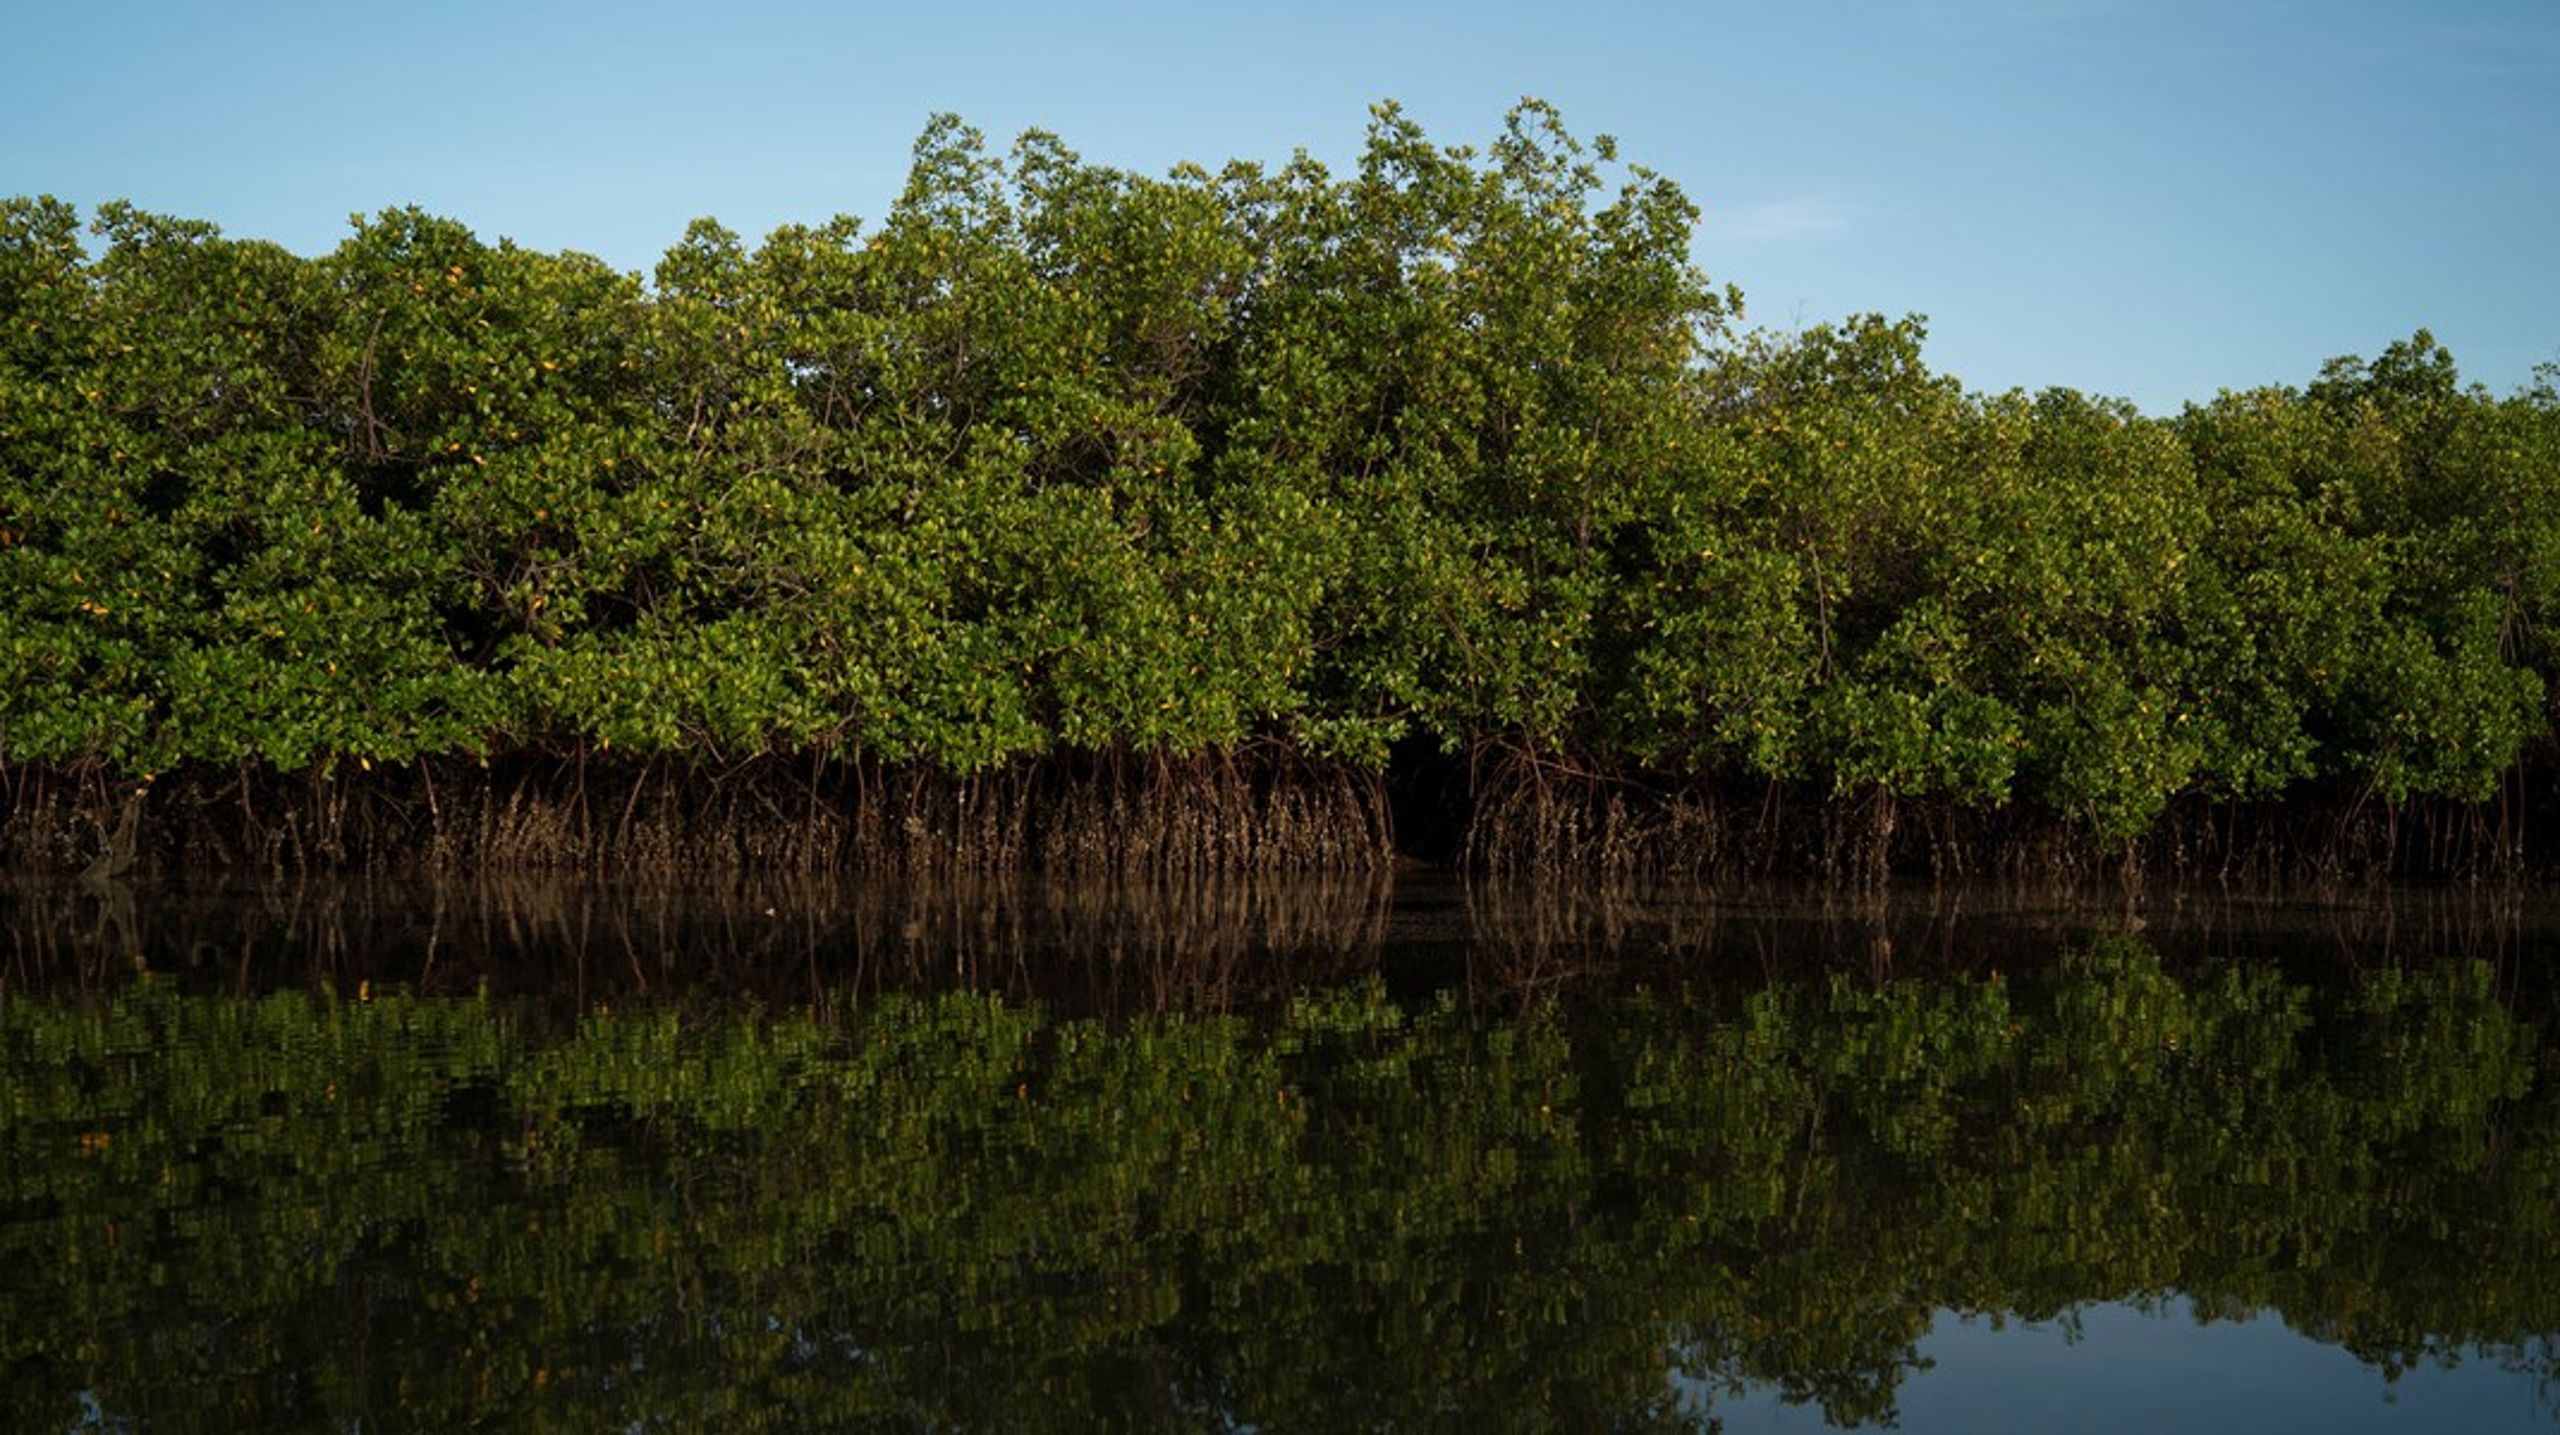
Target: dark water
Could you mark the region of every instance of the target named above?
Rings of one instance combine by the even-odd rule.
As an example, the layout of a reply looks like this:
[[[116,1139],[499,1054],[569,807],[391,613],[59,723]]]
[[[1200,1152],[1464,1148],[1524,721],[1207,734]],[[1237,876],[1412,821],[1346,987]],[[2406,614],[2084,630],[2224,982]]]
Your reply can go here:
[[[1138,892],[1029,887],[653,891],[532,886],[0,890],[0,1403],[8,1429],[1819,1429],[2542,1430],[2560,1427],[2560,1063],[2553,1040],[2560,920],[2542,898],[2480,892],[2276,899],[2215,892],[2079,899],[1993,890],[1848,901],[1814,890],[1621,896],[1406,883]]]

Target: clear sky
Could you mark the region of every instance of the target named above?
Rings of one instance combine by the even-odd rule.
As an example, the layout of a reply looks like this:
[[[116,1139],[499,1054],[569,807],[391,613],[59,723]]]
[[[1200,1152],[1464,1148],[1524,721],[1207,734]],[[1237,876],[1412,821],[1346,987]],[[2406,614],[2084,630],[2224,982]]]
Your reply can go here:
[[[118,196],[312,254],[335,245],[352,212],[413,203],[533,247],[580,249],[641,272],[700,214],[757,238],[778,223],[884,213],[927,115],[953,110],[1001,143],[1028,126],[1054,130],[1090,160],[1155,172],[1181,160],[1284,159],[1299,147],[1338,165],[1356,154],[1371,101],[1396,98],[1442,142],[1482,142],[1523,94],[1554,101],[1576,133],[1617,135],[1626,157],[1672,176],[1705,210],[1696,256],[1713,277],[1743,286],[1752,322],[1786,329],[1866,310],[1930,315],[1932,362],[1980,389],[2065,384],[2167,411],[2226,387],[2307,382],[2323,360],[2433,328],[2472,377],[2504,393],[2560,354],[2560,0],[1902,0],[1898,3],[1297,3],[601,4],[137,3],[133,0],[0,0],[0,194],[51,193],[88,207]]]

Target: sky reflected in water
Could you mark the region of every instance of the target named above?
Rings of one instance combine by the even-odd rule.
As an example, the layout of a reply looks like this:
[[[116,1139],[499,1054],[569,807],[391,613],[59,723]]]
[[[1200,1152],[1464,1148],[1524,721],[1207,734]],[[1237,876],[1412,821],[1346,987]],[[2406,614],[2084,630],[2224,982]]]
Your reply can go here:
[[[2491,1357],[2424,1362],[2393,1377],[2291,1329],[2276,1314],[2200,1322],[2190,1301],[2175,1298],[2150,1305],[2098,1302],[2061,1320],[2028,1322],[1942,1313],[1917,1348],[1922,1364],[1901,1385],[1895,1428],[1907,1435],[2038,1435],[2061,1430],[2179,1431],[2191,1435],[2263,1435],[2267,1431],[2377,1432],[2541,1432],[2560,1428],[2552,1387]],[[1711,1404],[1727,1435],[1835,1430],[1819,1409],[1785,1403],[1773,1390],[1758,1388]]]

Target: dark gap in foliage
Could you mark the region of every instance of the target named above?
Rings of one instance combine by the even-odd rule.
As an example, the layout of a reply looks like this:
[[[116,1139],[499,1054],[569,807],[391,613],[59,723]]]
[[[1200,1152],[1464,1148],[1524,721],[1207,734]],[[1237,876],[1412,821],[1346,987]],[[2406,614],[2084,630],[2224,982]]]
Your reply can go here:
[[[1407,736],[1390,748],[1385,780],[1397,854],[1408,861],[1445,868],[1457,862],[1463,850],[1470,805],[1465,762],[1447,753],[1437,741],[1421,736]]]

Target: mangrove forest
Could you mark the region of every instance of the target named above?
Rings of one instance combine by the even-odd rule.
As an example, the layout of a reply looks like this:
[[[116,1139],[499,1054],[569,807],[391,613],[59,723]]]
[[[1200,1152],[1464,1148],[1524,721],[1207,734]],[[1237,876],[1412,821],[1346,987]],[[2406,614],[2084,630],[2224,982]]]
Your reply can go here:
[[[319,257],[121,204],[0,201],[0,853],[19,869],[473,867],[829,870],[887,864],[1160,872],[1374,870],[1401,853],[1493,869],[2028,872],[2108,866],[2454,872],[2514,869],[2560,807],[2560,367],[2504,397],[2469,384],[2429,333],[2163,417],[2070,389],[1982,394],[1924,362],[1922,321],[1865,316],[1784,333],[1747,326],[1740,293],[1700,269],[1701,213],[1676,185],[1524,102],[1484,147],[1443,145],[1385,105],[1347,169],[1308,159],[1140,174],[1089,162],[1039,131],[999,149],[954,118],[932,121],[886,218],[784,226],[757,243],[699,221],[647,276],[497,241],[415,208],[372,215]],[[157,1006],[135,1021],[252,1020]]]

